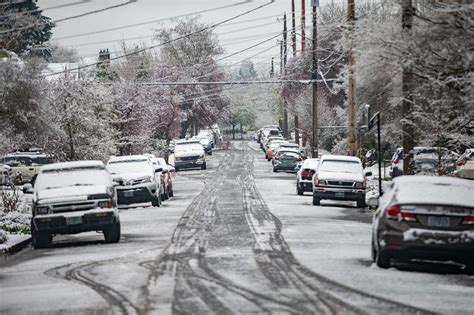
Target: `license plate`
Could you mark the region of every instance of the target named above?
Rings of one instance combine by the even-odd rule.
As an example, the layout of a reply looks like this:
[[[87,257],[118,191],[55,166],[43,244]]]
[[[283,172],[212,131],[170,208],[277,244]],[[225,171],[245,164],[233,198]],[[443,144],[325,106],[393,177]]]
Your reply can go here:
[[[428,216],[428,224],[429,226],[440,227],[448,227],[450,226],[450,222],[449,217],[441,216]]]
[[[345,196],[345,192],[335,192],[335,197],[338,197],[343,198]]]
[[[66,220],[66,224],[69,225],[73,225],[82,224],[82,217],[67,217]]]
[[[124,197],[133,197],[134,193],[133,191],[124,191]]]

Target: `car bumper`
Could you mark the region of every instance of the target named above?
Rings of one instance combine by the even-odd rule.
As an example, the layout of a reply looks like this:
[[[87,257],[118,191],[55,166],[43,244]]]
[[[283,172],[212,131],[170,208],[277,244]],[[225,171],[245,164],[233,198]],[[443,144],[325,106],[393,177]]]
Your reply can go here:
[[[155,194],[156,194],[156,190],[149,187],[133,187],[128,188],[117,188],[117,192],[118,202],[119,205],[126,205],[135,203],[150,202]]]
[[[366,191],[362,189],[347,189],[339,188],[313,187],[313,196],[321,199],[344,200],[356,201],[361,199],[365,199]]]
[[[274,167],[277,170],[282,170],[287,171],[296,172],[295,170],[296,164],[289,165],[285,164],[275,164]]]
[[[175,161],[175,168],[183,169],[188,168],[200,168],[205,164],[205,160],[190,160],[186,161]]]
[[[474,261],[474,231],[437,231],[418,229],[411,229],[403,233],[402,231],[388,230],[381,232],[379,238],[379,246],[383,249],[390,251],[390,255],[396,259],[404,260],[413,259],[422,259],[442,261],[451,260],[461,262],[470,262]]]
[[[306,180],[300,180],[299,182],[300,188],[304,191],[310,192],[313,191],[313,185],[312,181]]]
[[[81,211],[77,211],[58,214],[40,215],[35,216],[32,221],[37,231],[44,232],[49,232],[55,234],[72,234],[84,232],[101,230],[109,226],[118,220],[118,213],[112,209],[95,209],[97,210]]]

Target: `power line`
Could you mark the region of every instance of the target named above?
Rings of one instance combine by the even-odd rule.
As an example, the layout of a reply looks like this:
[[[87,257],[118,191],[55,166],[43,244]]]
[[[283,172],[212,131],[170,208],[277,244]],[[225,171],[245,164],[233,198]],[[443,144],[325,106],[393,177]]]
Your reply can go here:
[[[171,43],[191,36],[202,32],[211,29],[215,28],[225,23],[236,19],[240,17],[248,14],[274,3],[275,0],[271,0],[271,1],[265,4],[259,6],[255,8],[222,21],[203,28],[201,29],[187,34],[160,44],[154,45],[136,50],[130,53],[128,53],[115,57],[109,59],[109,61],[117,60],[123,58],[158,47],[166,45]],[[89,64],[72,69],[73,71],[91,67],[96,66],[102,64],[102,62],[98,62]],[[54,73],[47,75],[49,76],[65,73],[68,71],[61,71]]]
[[[110,6],[100,9],[99,9],[84,13],[73,16],[68,17],[52,21],[54,22],[52,23],[58,23],[63,22],[69,20],[75,19],[90,15],[99,13],[113,9],[131,4],[136,2],[139,0],[129,0],[126,2]]]

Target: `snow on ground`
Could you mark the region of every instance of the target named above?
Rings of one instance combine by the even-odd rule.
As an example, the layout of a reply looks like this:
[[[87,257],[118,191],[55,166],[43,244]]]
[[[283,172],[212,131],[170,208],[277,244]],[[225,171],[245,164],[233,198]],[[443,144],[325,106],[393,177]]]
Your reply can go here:
[[[431,264],[400,264],[395,268],[384,270],[377,267],[372,263],[370,250],[371,234],[371,215],[367,210],[355,208],[355,204],[346,202],[322,201],[322,206],[313,206],[311,194],[306,192],[304,196],[296,196],[295,175],[287,173],[274,174],[271,170],[271,164],[265,160],[262,151],[255,150],[256,154],[255,167],[255,181],[259,190],[271,210],[282,222],[282,233],[295,256],[301,263],[319,274],[354,288],[393,300],[441,313],[452,314],[472,314],[472,298],[474,294],[474,277],[460,273],[458,266]],[[249,144],[253,147],[259,146],[255,141]]]
[[[20,204],[17,211],[5,212],[0,200],[0,252],[13,245],[30,237],[30,235],[31,205],[31,195],[24,195],[21,191],[21,186],[17,187],[19,195],[21,195]],[[12,192],[8,188],[2,187],[7,194]]]

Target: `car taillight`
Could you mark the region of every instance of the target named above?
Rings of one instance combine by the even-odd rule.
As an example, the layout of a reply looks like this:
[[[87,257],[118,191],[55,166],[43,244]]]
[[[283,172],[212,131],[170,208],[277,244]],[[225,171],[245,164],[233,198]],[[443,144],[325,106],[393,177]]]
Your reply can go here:
[[[388,208],[386,213],[387,219],[402,221],[406,221],[415,222],[416,220],[415,214],[401,211],[401,207],[399,205],[395,205]]]
[[[397,166],[398,166],[399,161],[398,160],[397,158],[395,161],[394,159],[394,165]]]
[[[301,176],[304,177],[311,177],[313,175],[312,172],[308,171],[302,171]]]
[[[273,158],[276,160],[280,160],[280,159],[279,155],[277,155]]]
[[[466,218],[465,216],[462,222],[462,224],[467,225],[474,225],[474,216],[467,216]]]
[[[461,160],[458,162],[458,166],[462,166],[466,164],[466,160]]]

